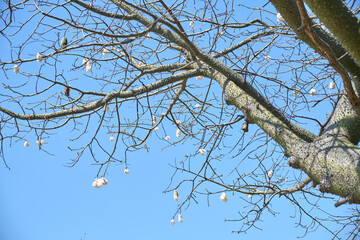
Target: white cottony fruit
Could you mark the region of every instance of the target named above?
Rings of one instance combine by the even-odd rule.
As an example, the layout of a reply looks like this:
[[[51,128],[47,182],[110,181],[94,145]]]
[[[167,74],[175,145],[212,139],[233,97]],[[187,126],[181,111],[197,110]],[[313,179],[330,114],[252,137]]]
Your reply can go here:
[[[170,136],[166,136],[165,139],[167,142],[170,138]]]
[[[175,220],[173,219],[172,218],[170,224],[173,225],[175,224]]]
[[[221,194],[220,199],[225,202],[229,199],[228,198],[225,192]]]
[[[181,136],[181,132],[180,129],[177,129],[176,132],[176,137],[180,138],[179,137]]]
[[[271,170],[269,171],[268,172],[268,176],[270,179],[273,175],[273,171]]]
[[[178,222],[183,222],[183,219],[181,215],[182,214],[178,214]]]
[[[154,130],[154,131],[158,131],[159,129],[159,127],[155,127]]]
[[[45,141],[41,139],[40,139],[36,141],[37,144],[40,148],[45,142]]]
[[[88,72],[92,72],[92,67],[90,63],[91,62],[87,62],[86,67],[86,71]]]
[[[195,106],[198,111],[201,107],[199,104],[196,104]]]
[[[156,116],[154,114],[152,117],[152,124],[155,125],[156,123]]]
[[[206,151],[205,149],[199,149],[199,152],[203,155],[205,155]]]
[[[37,57],[36,57],[38,62],[42,62],[43,59],[40,53],[37,53]]]
[[[177,190],[175,189],[173,193],[174,200],[177,201],[179,200],[179,195]]]
[[[329,85],[329,89],[335,89],[335,83],[333,82],[332,81]]]
[[[19,73],[19,69],[18,65],[15,65],[13,68],[15,74],[18,74]]]
[[[223,35],[224,35],[224,33],[226,32],[222,31],[218,34]]]
[[[25,147],[29,147],[29,141],[25,141],[24,144]]]
[[[197,76],[196,79],[198,80],[202,80],[203,78],[203,76]]]
[[[248,194],[248,198],[251,199],[252,198],[252,194]]]
[[[102,177],[104,178],[95,178],[95,179],[92,184],[93,187],[98,188],[102,187],[106,185],[107,185],[108,182],[106,178]]]
[[[194,21],[191,21],[189,24],[190,27],[193,27],[195,25]]]
[[[285,21],[281,14],[279,13],[277,13],[277,21],[280,22],[284,22]]]
[[[181,124],[181,120],[176,120],[176,124],[179,124],[177,125]]]
[[[114,141],[114,137],[112,135],[110,138],[110,141]]]
[[[265,56],[265,61],[269,62],[271,59],[271,57],[269,56]]]
[[[127,168],[125,168],[124,172],[125,174],[129,174],[129,169]]]
[[[109,52],[108,49],[104,48],[102,54],[105,56],[107,56]]]
[[[316,90],[314,88],[310,90],[310,94],[311,96],[315,96],[316,94]]]

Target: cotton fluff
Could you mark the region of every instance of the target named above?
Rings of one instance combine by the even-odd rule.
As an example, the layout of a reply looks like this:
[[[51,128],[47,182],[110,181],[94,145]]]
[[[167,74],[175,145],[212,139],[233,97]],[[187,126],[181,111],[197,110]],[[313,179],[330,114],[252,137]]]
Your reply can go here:
[[[313,96],[317,95],[316,94],[316,90],[315,89],[311,89],[310,91],[310,95]]]
[[[199,104],[196,104],[195,106],[198,111],[201,107]]]
[[[37,53],[37,57],[36,57],[38,62],[42,62],[43,59],[40,53]]]
[[[25,147],[29,147],[29,141],[25,141],[24,144]]]
[[[221,194],[220,199],[225,202],[227,202],[228,198],[226,193],[225,192]]]
[[[181,132],[180,129],[177,129],[176,132],[176,137],[180,138],[179,137],[181,136]]]
[[[178,214],[178,222],[183,222],[183,219],[181,215],[182,214]]]
[[[193,27],[195,24],[194,20],[193,22],[192,20],[189,24],[190,27]]]
[[[110,141],[114,141],[114,137],[112,135],[110,138]]]
[[[129,169],[127,168],[125,168],[124,171],[125,174],[129,174]]]
[[[17,74],[19,73],[19,69],[18,65],[16,65],[12,68],[14,69],[14,73]]]
[[[86,71],[88,72],[92,72],[92,67],[90,63],[91,62],[87,62],[86,67]]]
[[[173,225],[175,224],[175,220],[173,219],[172,218],[170,224]]]
[[[95,178],[95,179],[92,184],[93,187],[99,188],[104,186],[107,185],[108,182],[106,178],[102,177],[104,178]]]
[[[329,85],[329,89],[335,89],[335,83],[333,82],[332,81]]]
[[[206,151],[205,149],[199,149],[199,152],[203,155],[205,155]]]
[[[104,48],[102,54],[105,56],[107,56],[109,52],[108,49]]]
[[[165,139],[167,142],[170,138],[170,136],[166,136]]]
[[[273,171],[271,170],[269,171],[268,172],[268,176],[270,179],[273,175]]]

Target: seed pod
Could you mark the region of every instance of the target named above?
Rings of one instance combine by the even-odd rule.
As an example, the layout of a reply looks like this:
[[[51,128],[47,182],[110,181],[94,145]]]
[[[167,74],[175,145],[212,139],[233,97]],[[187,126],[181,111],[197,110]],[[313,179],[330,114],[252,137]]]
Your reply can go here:
[[[225,192],[221,194],[220,199],[225,202],[229,201],[228,200],[228,198]]]
[[[25,141],[24,144],[25,147],[29,147],[29,141]]]
[[[269,62],[271,59],[271,57],[269,56],[265,56],[265,61]]]
[[[64,90],[65,96],[69,97],[70,95],[70,87],[67,85],[66,85]]]
[[[248,132],[248,122],[245,121],[242,126],[241,129],[242,130],[245,132]]]
[[[335,83],[333,82],[332,81],[329,85],[329,89],[335,89]]]
[[[127,168],[125,168],[124,171],[125,174],[129,174],[129,169]]]
[[[311,96],[315,96],[316,94],[316,90],[314,88],[310,90],[310,94]]]
[[[17,74],[19,73],[19,69],[18,65],[16,65],[12,68],[14,69],[14,73]]]
[[[202,80],[203,78],[203,76],[196,76],[197,81],[198,80]]]
[[[177,129],[176,132],[176,137],[180,138],[179,137],[181,136],[181,132],[180,129]]]
[[[167,141],[169,141],[170,137],[171,136],[166,136],[165,139]]]
[[[268,176],[270,179],[273,175],[273,171],[271,170],[269,171],[268,172]]]
[[[199,149],[199,152],[203,155],[205,155],[206,151],[205,149]]]
[[[43,59],[40,53],[37,53],[37,60],[38,62],[42,62]]]
[[[191,21],[189,24],[190,27],[193,27],[195,25],[194,21]]]
[[[173,218],[170,223],[172,225],[174,225],[175,224],[175,220]]]
[[[173,193],[174,200],[177,201],[179,200],[179,195],[176,189],[175,189]]]
[[[110,138],[110,141],[114,141],[114,137],[112,135]]]
[[[284,22],[285,21],[281,14],[279,13],[277,13],[277,21],[280,22]]]
[[[61,40],[61,41],[60,45],[62,49],[66,48],[67,44],[68,44],[66,36],[65,38],[64,36]]]
[[[183,222],[183,219],[181,215],[182,214],[178,214],[178,222]]]
[[[103,53],[101,53],[105,56],[107,56],[109,52],[105,47],[103,50]]]
[[[87,61],[86,68],[87,73],[88,72],[92,72],[92,67],[90,63],[88,62]]]
[[[86,67],[88,62],[90,61],[86,58],[83,58],[82,63],[84,67]]]
[[[197,110],[201,109],[201,106],[198,104],[195,105],[195,106]]]

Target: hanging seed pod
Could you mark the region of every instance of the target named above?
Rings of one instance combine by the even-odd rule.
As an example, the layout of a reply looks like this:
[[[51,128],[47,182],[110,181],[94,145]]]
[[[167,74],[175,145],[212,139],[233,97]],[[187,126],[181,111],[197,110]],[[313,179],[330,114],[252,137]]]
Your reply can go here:
[[[198,104],[195,105],[195,106],[197,110],[200,110],[201,108],[202,107]]]
[[[248,194],[248,198],[251,199],[252,198],[252,194]]]
[[[199,149],[199,152],[203,155],[205,155],[206,151],[205,149]]]
[[[166,136],[165,139],[167,141],[171,140],[170,139],[170,136]]]
[[[228,198],[225,192],[221,194],[220,199],[225,202],[229,201],[228,200]]]
[[[36,57],[38,62],[42,62],[43,59],[40,53],[37,53],[37,57]]]
[[[202,80],[203,78],[203,76],[196,76],[197,81],[198,80]]]
[[[170,224],[173,225],[175,224],[175,220],[173,219],[172,218]]]
[[[268,172],[268,176],[270,179],[273,175],[273,171],[271,170],[269,171]]]
[[[110,138],[110,141],[114,141],[114,137],[112,135]]]
[[[223,31],[222,31],[218,34],[223,35],[226,33]]]
[[[107,56],[109,52],[108,49],[104,48],[102,54],[105,56]]]
[[[24,143],[24,147],[29,147],[29,141],[25,141]]]
[[[178,214],[178,222],[183,222],[183,219],[181,215],[182,214]]]
[[[86,71],[88,72],[92,72],[92,67],[90,63],[91,62],[87,62],[86,67]]]
[[[13,68],[15,74],[18,74],[19,73],[19,69],[18,65],[15,65]]]
[[[156,116],[154,114],[152,117],[152,124],[155,125],[156,123]]]
[[[242,126],[241,129],[242,130],[245,132],[248,132],[248,123],[249,122],[245,121]]]
[[[175,189],[173,193],[174,200],[177,201],[179,200],[179,195],[177,190]]]
[[[61,39],[60,45],[62,49],[66,48],[67,44],[68,44],[67,39],[68,38],[64,37]]]
[[[335,83],[333,82],[332,81],[329,85],[329,89],[335,89]]]
[[[265,56],[265,61],[269,62],[271,59],[271,57],[269,56]]]
[[[155,127],[154,130],[154,131],[158,131],[159,129],[159,127]]]
[[[127,168],[125,168],[124,171],[125,174],[129,174],[129,169]]]
[[[176,132],[176,136],[178,139],[181,135],[181,133],[180,129],[177,129]]]
[[[66,85],[64,90],[65,96],[69,97],[70,95],[70,87],[67,85]]]
[[[314,88],[310,90],[310,94],[311,96],[315,96],[316,94],[316,90]]]
[[[293,92],[293,93],[295,97],[301,92],[297,89],[295,89]]]
[[[192,20],[189,24],[190,27],[193,27],[195,24],[194,20],[193,22]]]

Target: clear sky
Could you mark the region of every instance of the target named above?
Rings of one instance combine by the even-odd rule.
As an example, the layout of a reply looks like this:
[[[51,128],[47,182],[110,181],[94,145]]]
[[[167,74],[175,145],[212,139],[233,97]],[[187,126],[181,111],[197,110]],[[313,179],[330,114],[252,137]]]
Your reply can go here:
[[[299,217],[290,202],[285,199],[276,197],[270,204],[276,216],[265,210],[255,227],[244,234],[231,233],[239,229],[241,222],[224,222],[225,219],[239,219],[238,211],[247,207],[246,201],[256,201],[256,196],[251,200],[237,194],[228,193],[229,202],[221,202],[220,193],[206,196],[197,193],[196,204],[193,200],[187,208],[183,207],[181,211],[184,221],[180,224],[175,215],[176,225],[170,225],[170,221],[187,194],[188,189],[179,189],[180,198],[178,202],[174,201],[172,192],[164,193],[170,183],[174,170],[171,166],[185,154],[194,151],[194,146],[188,144],[162,149],[168,144],[162,140],[165,135],[163,131],[153,135],[148,142],[150,150],[129,153],[129,174],[124,174],[124,164],[113,164],[106,174],[108,185],[102,188],[93,188],[91,184],[98,170],[88,153],[75,167],[70,168],[66,166],[72,156],[66,147],[70,144],[67,137],[71,135],[71,127],[66,127],[55,134],[48,136],[43,147],[48,153],[38,150],[35,134],[27,135],[30,145],[27,149],[21,141],[7,142],[4,146],[7,163],[12,170],[7,169],[4,164],[0,163],[0,240],[61,240],[68,239],[99,240],[128,239],[259,239],[296,239],[304,234],[304,230],[297,226]],[[307,239],[328,239],[330,235],[323,228],[318,228],[315,233],[310,234]],[[5,44],[6,40],[0,36],[1,59],[8,59],[10,54]],[[172,142],[176,139],[174,124],[164,123]],[[228,158],[218,164],[225,172],[231,170],[233,165]],[[108,140],[110,135],[104,135],[101,140],[110,147],[115,143]],[[177,174],[173,180],[172,189],[185,175]],[[215,191],[220,190],[217,186],[207,184],[202,187]],[[11,78],[15,81],[25,81],[20,74]],[[324,202],[330,210],[336,212],[332,204]],[[258,6],[262,6],[268,1],[261,1]],[[197,160],[202,161],[203,156],[198,155]],[[83,138],[78,144],[86,144]],[[272,20],[276,23],[276,14]],[[272,52],[272,56],[276,56],[277,52]],[[32,67],[23,65],[23,69]],[[0,81],[8,83],[4,78]],[[307,216],[301,216],[307,221]],[[101,158],[101,153],[96,153]],[[10,68],[9,74],[13,74]],[[203,84],[207,83],[205,78]]]

